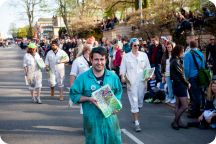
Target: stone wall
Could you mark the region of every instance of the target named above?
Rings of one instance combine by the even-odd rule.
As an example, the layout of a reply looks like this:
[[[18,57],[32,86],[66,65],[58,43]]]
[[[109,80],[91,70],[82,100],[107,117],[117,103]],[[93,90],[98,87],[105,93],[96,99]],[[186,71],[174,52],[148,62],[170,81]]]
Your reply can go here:
[[[122,25],[124,26],[118,25],[120,26],[115,26],[115,28],[111,30],[105,31],[103,33],[103,37],[109,38],[108,39],[108,40],[112,40],[116,38],[117,35],[130,37],[131,29],[131,27],[129,26]]]
[[[111,30],[105,31],[103,33],[103,37],[105,37],[109,39],[107,40],[112,40],[116,38],[117,35],[123,36],[127,36],[129,39],[131,36],[132,31],[131,26],[121,25],[117,25],[119,26],[115,26],[115,28]],[[211,36],[210,34],[204,34],[200,35],[196,35],[195,38],[197,41],[198,43],[198,38],[200,43],[200,44],[202,48],[208,44],[209,42],[209,40]],[[166,33],[167,34],[163,34],[161,35],[169,37],[169,39],[172,39],[172,36]]]

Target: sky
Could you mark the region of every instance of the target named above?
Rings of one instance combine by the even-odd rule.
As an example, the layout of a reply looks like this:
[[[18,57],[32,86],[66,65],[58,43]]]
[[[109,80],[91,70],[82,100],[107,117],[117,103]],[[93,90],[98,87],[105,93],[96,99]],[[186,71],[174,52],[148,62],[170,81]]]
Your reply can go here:
[[[8,29],[11,22],[16,19],[15,16],[14,12],[10,7],[8,4],[7,0],[0,0],[0,16],[1,20],[0,25],[0,31],[1,35],[6,36],[7,34]]]
[[[19,0],[0,0],[0,19],[1,17],[0,26],[0,32],[3,37],[10,37],[12,36],[8,34],[9,28],[11,23],[15,23],[16,25],[16,27],[21,27],[27,25],[28,25],[28,23],[27,16],[20,12],[23,12],[22,7],[20,5],[12,6],[12,2],[17,1],[15,2],[19,2]],[[49,16],[51,19],[52,15],[53,14],[41,14],[37,16],[36,20],[40,17],[48,18]]]

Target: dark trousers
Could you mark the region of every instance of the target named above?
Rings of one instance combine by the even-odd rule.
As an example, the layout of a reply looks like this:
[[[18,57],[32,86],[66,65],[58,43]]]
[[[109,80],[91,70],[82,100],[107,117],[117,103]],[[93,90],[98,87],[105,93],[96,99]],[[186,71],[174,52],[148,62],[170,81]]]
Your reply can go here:
[[[201,89],[198,85],[197,82],[196,78],[190,78],[189,81],[191,85],[191,87],[189,91],[190,91],[191,105],[191,114],[198,115],[200,115],[200,109],[202,96]]]

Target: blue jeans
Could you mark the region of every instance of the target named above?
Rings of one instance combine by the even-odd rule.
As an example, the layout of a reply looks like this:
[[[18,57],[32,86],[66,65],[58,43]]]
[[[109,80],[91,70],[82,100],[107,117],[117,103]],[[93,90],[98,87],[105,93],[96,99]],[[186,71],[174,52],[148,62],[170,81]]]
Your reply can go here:
[[[166,95],[166,99],[170,99],[170,100],[174,99],[173,92],[172,83],[172,79],[171,81],[170,76],[166,76],[166,82],[168,90],[168,95]]]
[[[202,98],[201,89],[198,85],[197,82],[196,78],[190,78],[189,81],[191,85],[191,88],[189,89],[190,93],[191,103],[191,113],[196,115],[200,114],[201,98]]]

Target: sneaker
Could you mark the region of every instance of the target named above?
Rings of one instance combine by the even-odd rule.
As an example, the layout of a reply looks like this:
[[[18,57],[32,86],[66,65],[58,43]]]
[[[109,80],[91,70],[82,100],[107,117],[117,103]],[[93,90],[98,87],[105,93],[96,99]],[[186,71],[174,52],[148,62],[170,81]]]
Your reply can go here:
[[[151,98],[147,99],[144,101],[147,103],[152,103],[153,101],[153,99]]]
[[[166,98],[165,103],[170,103],[171,99],[167,99]]]
[[[37,97],[37,102],[38,104],[42,104],[42,102],[40,98],[41,97]]]
[[[32,103],[37,103],[37,101],[35,97],[32,97]]]
[[[135,130],[136,132],[140,132],[141,130],[140,125],[135,125]]]
[[[175,98],[171,100],[170,103],[172,104],[176,103],[176,99]]]
[[[156,99],[156,101],[155,99],[153,103],[156,103],[157,104],[162,102],[158,99]]]

